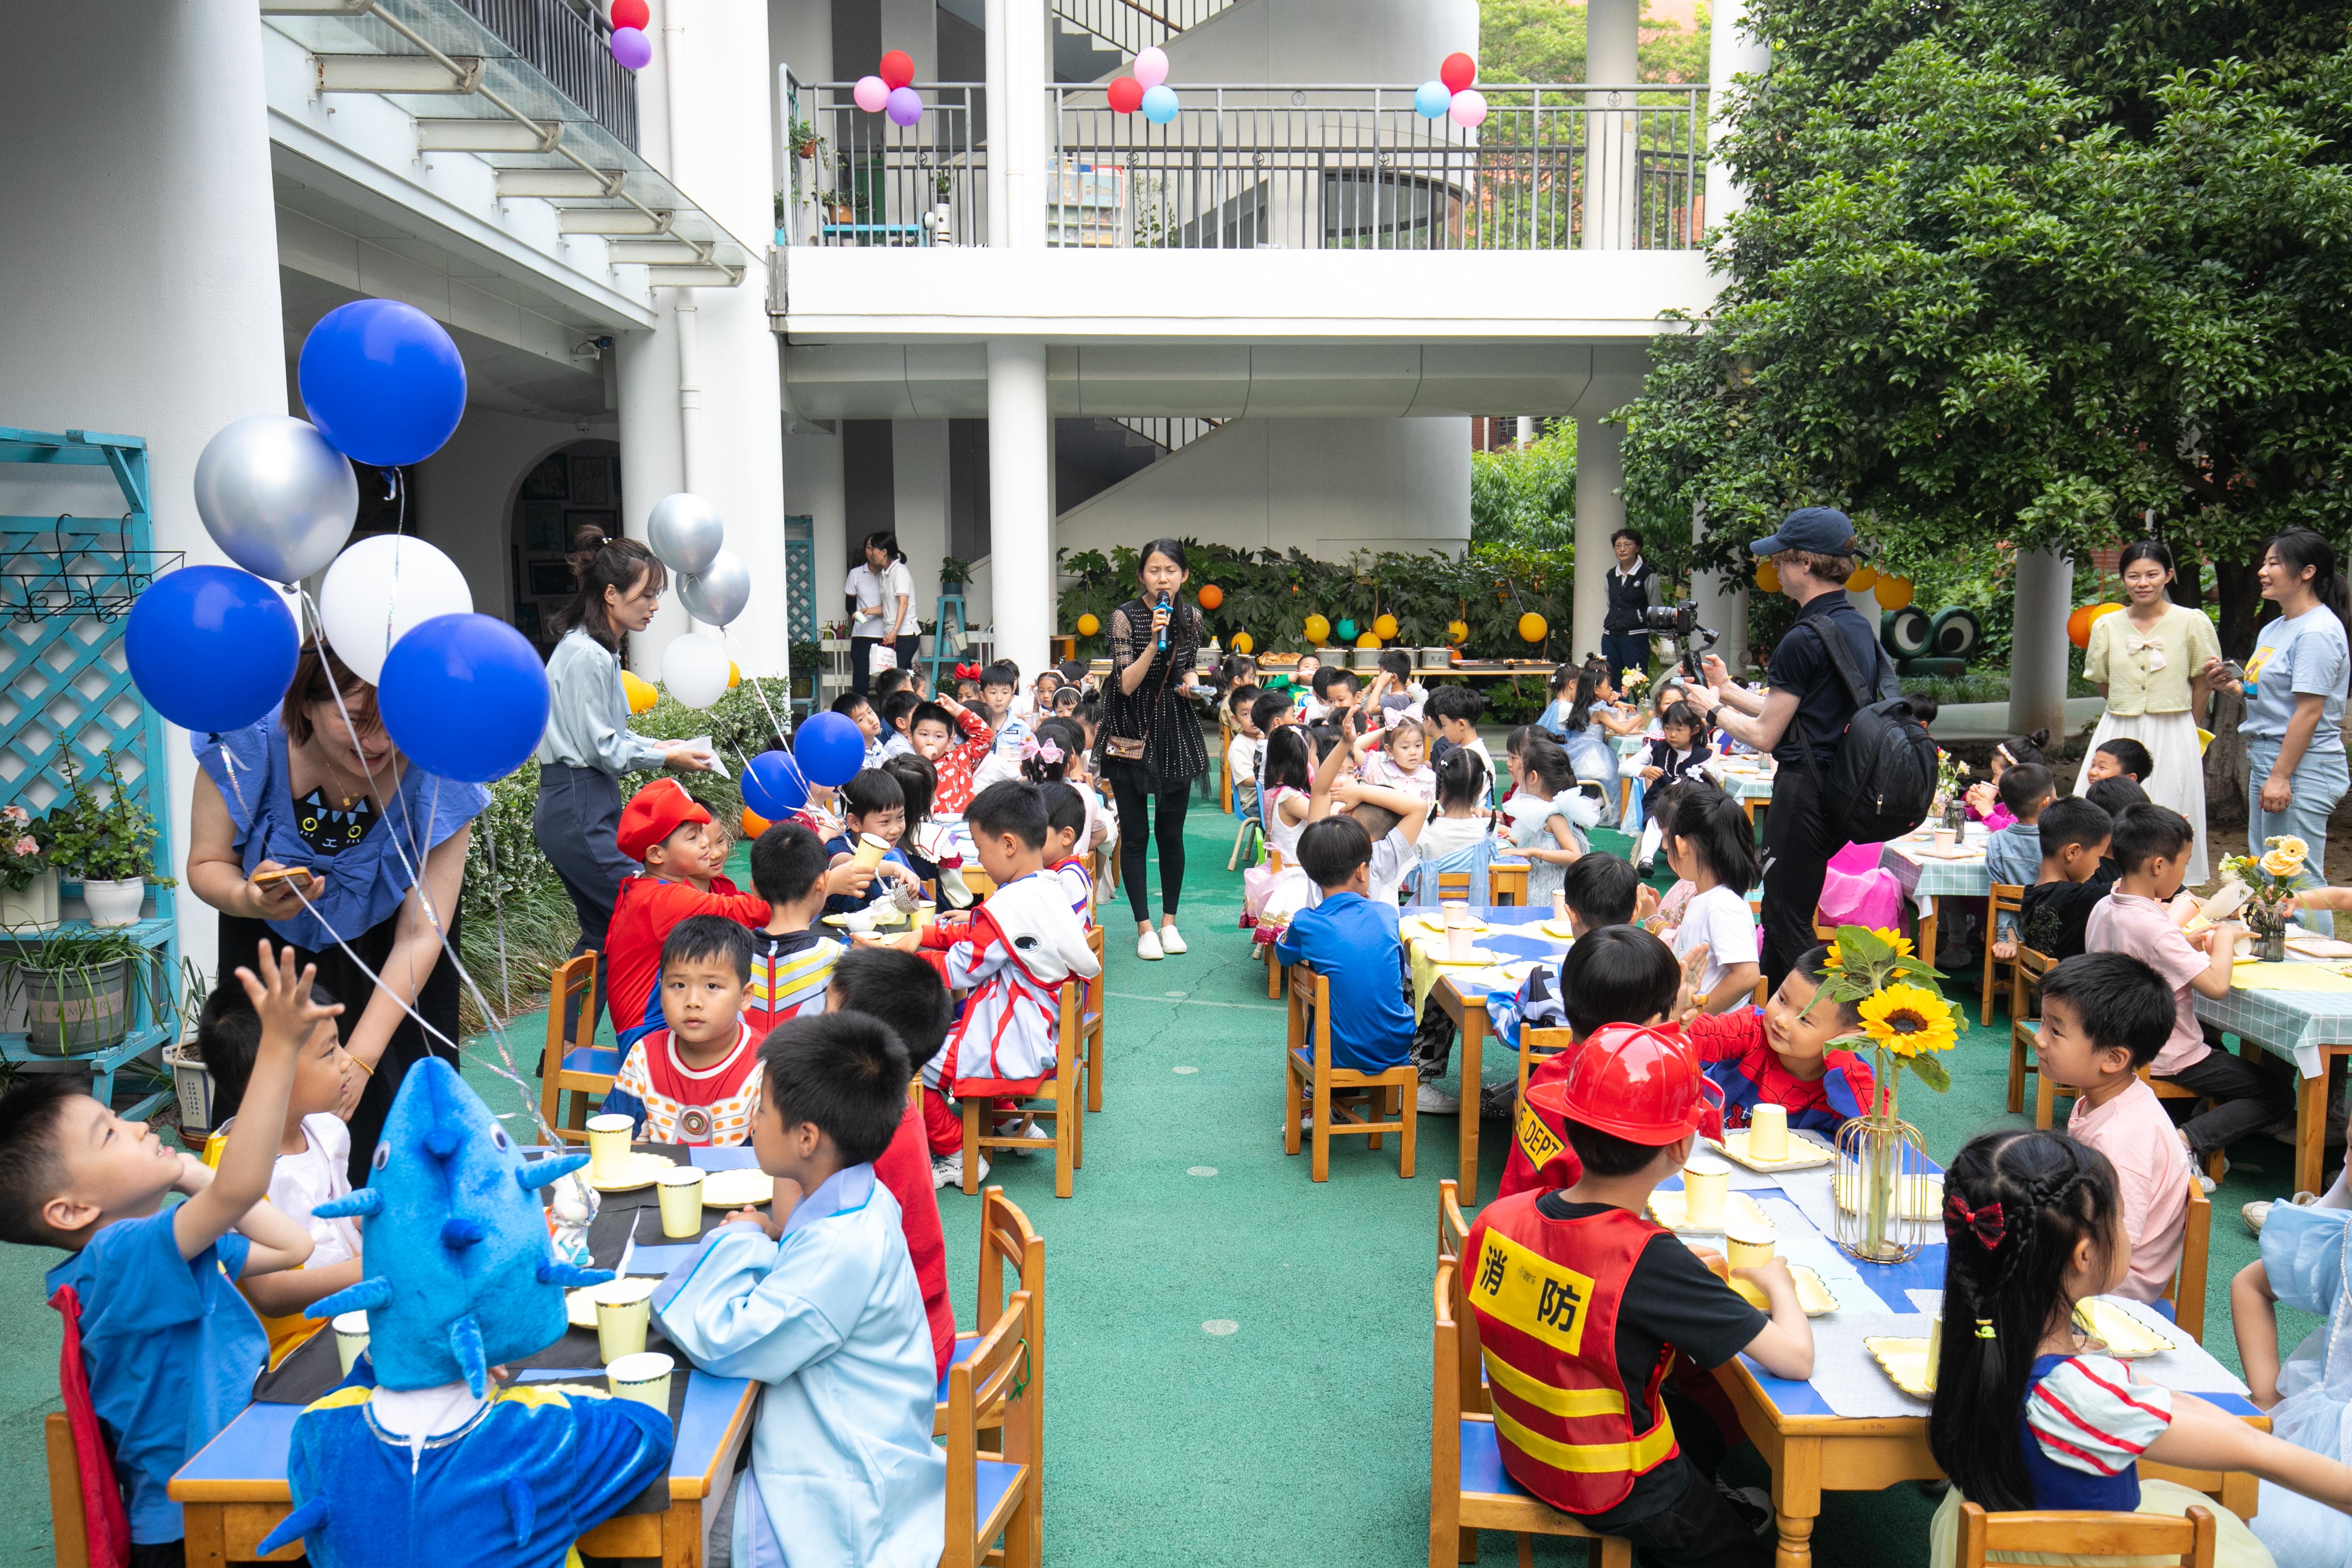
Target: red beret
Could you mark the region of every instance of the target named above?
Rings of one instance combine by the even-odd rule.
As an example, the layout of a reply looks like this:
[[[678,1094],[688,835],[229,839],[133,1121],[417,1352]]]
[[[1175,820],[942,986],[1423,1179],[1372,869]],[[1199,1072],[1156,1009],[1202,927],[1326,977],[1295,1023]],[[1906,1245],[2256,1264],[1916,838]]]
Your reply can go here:
[[[642,863],[650,848],[661,843],[685,823],[711,823],[710,812],[692,798],[677,780],[663,777],[643,787],[627,802],[621,816],[617,836],[619,848],[632,859]]]

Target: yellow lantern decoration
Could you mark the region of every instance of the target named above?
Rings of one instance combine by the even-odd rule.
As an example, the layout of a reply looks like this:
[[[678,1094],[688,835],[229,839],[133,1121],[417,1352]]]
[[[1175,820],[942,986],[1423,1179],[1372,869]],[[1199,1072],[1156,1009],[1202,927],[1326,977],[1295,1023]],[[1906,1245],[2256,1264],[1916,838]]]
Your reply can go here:
[[[735,662],[730,660],[728,685],[730,689],[736,688],[740,683],[741,677],[740,668]]]
[[[1547,635],[1548,626],[1544,617],[1534,612],[1528,612],[1522,615],[1517,623],[1517,631],[1522,639],[1530,644],[1541,643]]]
[[[1324,616],[1318,614],[1307,616],[1304,624],[1305,636],[1311,645],[1320,646],[1328,638],[1331,629],[1330,622]]]
[[[1754,577],[1755,586],[1767,593],[1777,593],[1780,591],[1780,584],[1776,569],[1769,560],[1759,563]]]
[[[1913,583],[1908,578],[1880,575],[1875,581],[1872,592],[1875,601],[1884,610],[1899,610],[1912,604],[1914,587]]]
[[[1384,613],[1376,618],[1371,628],[1374,634],[1383,641],[1395,639],[1399,634],[1399,625],[1394,616]]]
[[[1233,637],[1231,645],[1234,652],[1239,655],[1248,656],[1254,650],[1255,641],[1247,632],[1239,632]]]
[[[652,709],[657,702],[659,694],[656,687],[632,672],[624,670],[621,675],[630,713],[641,714]]]
[[[1865,564],[1857,568],[1850,576],[1844,585],[1848,592],[1862,592],[1870,590],[1880,577],[1874,567]]]
[[[1376,635],[1370,632],[1365,632],[1357,638],[1354,646],[1360,649],[1379,649],[1381,646],[1381,639]]]
[[[1096,616],[1090,613],[1080,615],[1076,624],[1078,634],[1085,637],[1093,637],[1099,631],[1101,623]]]
[[[1465,621],[1456,619],[1449,622],[1446,630],[1446,637],[1449,643],[1458,645],[1465,643],[1469,636],[1469,629]]]

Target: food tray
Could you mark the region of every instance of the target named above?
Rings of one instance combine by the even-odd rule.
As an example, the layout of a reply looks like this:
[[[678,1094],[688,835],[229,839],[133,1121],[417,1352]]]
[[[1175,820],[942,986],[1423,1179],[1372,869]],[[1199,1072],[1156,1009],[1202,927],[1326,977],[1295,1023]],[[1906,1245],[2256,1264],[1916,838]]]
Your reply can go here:
[[[1796,1287],[1801,1307],[1808,1318],[1820,1317],[1840,1310],[1840,1303],[1816,1272],[1808,1266],[1790,1264],[1790,1271]],[[1758,1309],[1769,1310],[1768,1300],[1761,1289],[1747,1280],[1735,1279],[1729,1281],[1733,1289]]]
[[[1750,1170],[1767,1173],[1816,1168],[1831,1163],[1835,1157],[1833,1152],[1801,1137],[1792,1129],[1788,1135],[1789,1158],[1780,1161],[1765,1161],[1748,1154],[1747,1146],[1751,1128],[1728,1130],[1721,1142],[1709,1141],[1712,1145],[1729,1158]]]
[[[1927,1338],[1883,1337],[1865,1337],[1863,1343],[1897,1388],[1918,1400],[1932,1401],[1934,1391],[1929,1382],[1928,1354],[1931,1343]]]
[[[1653,1193],[1647,1207],[1654,1223],[1678,1233],[1706,1235],[1723,1234],[1725,1226],[1736,1220],[1777,1233],[1777,1227],[1751,1195],[1741,1191],[1727,1193],[1724,1224],[1701,1226],[1690,1223],[1685,1207],[1685,1194],[1680,1191],[1659,1190]]]

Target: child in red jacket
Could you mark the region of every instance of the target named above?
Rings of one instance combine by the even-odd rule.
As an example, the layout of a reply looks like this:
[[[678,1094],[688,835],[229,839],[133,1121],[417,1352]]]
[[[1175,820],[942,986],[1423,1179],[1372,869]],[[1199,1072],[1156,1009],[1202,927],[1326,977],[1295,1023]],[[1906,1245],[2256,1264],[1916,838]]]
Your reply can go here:
[[[607,995],[623,1052],[639,1037],[664,1023],[657,998],[661,951],[671,928],[690,916],[712,913],[758,929],[770,919],[769,904],[758,897],[741,893],[719,872],[725,859],[725,840],[711,836],[712,816],[677,780],[664,777],[644,786],[625,805],[618,829],[619,848],[644,867],[643,874],[621,885],[609,928],[604,960]]]

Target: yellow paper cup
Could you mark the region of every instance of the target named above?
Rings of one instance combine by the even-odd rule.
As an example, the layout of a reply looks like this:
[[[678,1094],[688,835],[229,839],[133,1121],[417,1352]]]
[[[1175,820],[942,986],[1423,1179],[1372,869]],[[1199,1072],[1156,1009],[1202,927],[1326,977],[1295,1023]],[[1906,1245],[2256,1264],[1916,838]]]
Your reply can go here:
[[[656,1282],[643,1279],[621,1279],[591,1288],[591,1298],[596,1309],[600,1359],[607,1364],[645,1352],[650,1313],[650,1299]]]
[[[625,1115],[611,1114],[590,1117],[586,1124],[587,1140],[591,1157],[591,1181],[610,1180],[618,1175],[631,1151],[631,1137],[635,1124],[633,1119]]]
[[[614,1397],[633,1400],[667,1414],[675,1363],[672,1357],[663,1352],[638,1352],[610,1362],[605,1373],[611,1394]]]
[[[331,1320],[331,1327],[336,1338],[336,1347],[342,1373],[348,1377],[361,1353],[364,1352],[370,1342],[370,1330],[365,1310],[353,1310],[335,1315]]]
[[[1939,1313],[1930,1319],[1927,1354],[1925,1377],[1926,1386],[1932,1392],[1937,1386],[1941,1345],[1942,1329],[1941,1317]]]
[[[858,844],[852,856],[852,863],[863,868],[873,869],[877,866],[891,847],[887,841],[870,834],[861,834]]]
[[[1769,1227],[1749,1221],[1727,1225],[1726,1234],[1727,1264],[1733,1269],[1759,1268],[1773,1259],[1777,1233]]]
[[[1786,1108],[1777,1103],[1760,1102],[1750,1110],[1750,1126],[1747,1150],[1753,1159],[1769,1162],[1785,1161],[1789,1156],[1789,1140]]]
[[[672,1239],[690,1239],[699,1236],[702,1207],[703,1172],[691,1164],[675,1166],[657,1174],[656,1183],[663,1235]]]
[[[1723,1223],[1730,1171],[1725,1163],[1707,1155],[1692,1158],[1683,1172],[1685,1210],[1689,1224],[1697,1228],[1713,1229]]]
[[[918,906],[912,916],[912,932],[919,936],[932,924],[935,915],[935,904],[925,903]]]

